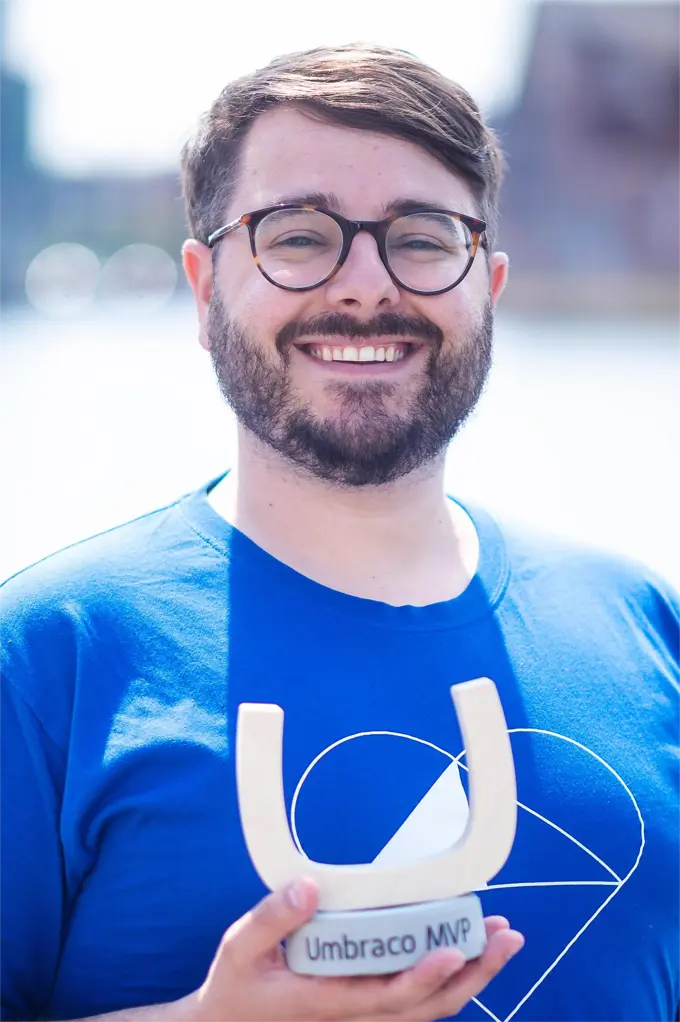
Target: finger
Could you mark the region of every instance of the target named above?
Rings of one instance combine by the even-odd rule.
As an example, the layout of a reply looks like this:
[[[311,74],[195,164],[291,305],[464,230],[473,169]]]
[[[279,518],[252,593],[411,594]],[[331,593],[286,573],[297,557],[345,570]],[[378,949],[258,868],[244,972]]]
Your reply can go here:
[[[285,969],[287,965],[284,950],[282,945],[278,945],[275,949],[264,955],[260,960],[261,965],[266,968],[277,969]]]
[[[471,999],[481,992],[511,958],[520,951],[524,944],[524,938],[520,933],[511,929],[501,929],[492,935],[482,956],[476,960],[468,962],[463,970],[436,993],[423,1006],[426,1018],[431,1019],[441,1018],[458,1013]]]
[[[384,1010],[398,1012],[421,1003],[446,986],[453,977],[462,972],[466,965],[466,960],[461,952],[454,949],[442,949],[427,955],[412,967],[400,974],[383,980],[386,985],[382,990],[377,991],[376,1003]],[[503,916],[492,916],[485,919],[485,927],[488,941],[495,933],[509,929],[509,921]]]
[[[465,966],[465,959],[459,951],[442,949],[424,958],[415,966],[400,973],[380,976],[332,977],[313,977],[314,986],[308,985],[307,991],[310,995],[317,1013],[316,1018],[371,1019],[383,1018],[406,1011],[410,1006],[426,999],[445,984]]]
[[[489,916],[484,919],[487,938],[487,940],[490,939],[493,933],[509,929],[510,925],[508,919],[502,916]]]
[[[350,980],[342,991],[342,1017],[355,1018],[382,1018],[407,1012],[430,998],[465,967],[465,958],[459,950],[442,949],[423,958],[413,967],[392,975]],[[327,994],[339,1008],[334,991],[329,988]]]
[[[313,916],[318,903],[318,888],[314,882],[306,878],[300,878],[287,887],[266,897],[227,930],[220,945],[215,961],[235,969],[242,970],[254,967],[263,959],[275,953],[283,940]]]

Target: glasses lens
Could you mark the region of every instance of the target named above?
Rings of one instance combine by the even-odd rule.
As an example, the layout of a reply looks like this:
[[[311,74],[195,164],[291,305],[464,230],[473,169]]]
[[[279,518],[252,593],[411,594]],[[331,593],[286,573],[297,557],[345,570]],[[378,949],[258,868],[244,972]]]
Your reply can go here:
[[[472,235],[468,228],[459,220],[449,215],[433,212],[423,212],[400,217],[390,227],[386,236],[386,248],[388,260],[392,271],[399,281],[406,286],[424,292],[437,291],[453,285],[466,269],[471,253]]]
[[[330,217],[319,211],[300,209],[283,209],[268,214],[259,224],[255,233],[255,248],[261,268],[273,281],[286,287],[299,288],[312,286],[324,280],[333,270],[341,253],[343,238],[340,226]]]

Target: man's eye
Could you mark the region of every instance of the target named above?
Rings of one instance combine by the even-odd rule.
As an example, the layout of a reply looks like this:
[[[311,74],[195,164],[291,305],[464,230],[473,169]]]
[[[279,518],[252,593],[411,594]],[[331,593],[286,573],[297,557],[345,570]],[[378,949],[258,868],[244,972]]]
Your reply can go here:
[[[301,248],[316,246],[322,243],[320,240],[312,237],[300,235],[294,235],[276,239],[272,244],[273,247],[280,247],[278,246]]]
[[[445,247],[439,242],[433,239],[418,238],[420,239],[403,239],[401,243],[401,247],[405,247],[417,250],[440,250]]]

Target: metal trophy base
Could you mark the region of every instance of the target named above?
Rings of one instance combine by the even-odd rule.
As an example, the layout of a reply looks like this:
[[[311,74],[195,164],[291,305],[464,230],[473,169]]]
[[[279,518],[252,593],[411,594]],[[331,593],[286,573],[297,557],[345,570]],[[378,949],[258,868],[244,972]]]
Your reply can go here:
[[[289,969],[298,974],[333,976],[395,973],[413,965],[424,955],[441,947],[451,947],[459,950],[469,959],[479,957],[486,946],[486,936],[481,903],[476,895],[471,894],[445,900],[369,910],[318,913],[286,941],[286,956]]]

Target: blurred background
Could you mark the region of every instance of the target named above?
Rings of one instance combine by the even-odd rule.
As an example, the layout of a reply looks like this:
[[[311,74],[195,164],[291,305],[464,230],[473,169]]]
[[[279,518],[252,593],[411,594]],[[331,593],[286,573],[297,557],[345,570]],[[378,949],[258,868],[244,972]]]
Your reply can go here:
[[[679,5],[671,0],[471,0],[467,3],[422,0],[417,10],[346,0],[341,7],[303,0],[266,9],[202,0],[177,5],[154,0],[1,0],[1,261],[0,432],[4,494],[0,507],[2,578],[57,548],[155,508],[223,472],[233,457],[234,423],[218,392],[207,355],[198,345],[195,315],[179,263],[186,230],[177,169],[179,151],[195,122],[227,82],[281,53],[324,43],[368,40],[407,49],[470,89],[499,135],[510,163],[501,205],[500,246],[511,255],[511,280],[497,318],[495,367],[478,411],[450,450],[446,471],[450,492],[504,515],[642,560],[680,586],[678,435]]]

